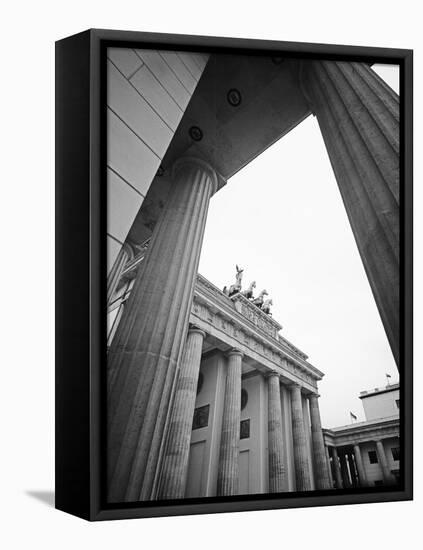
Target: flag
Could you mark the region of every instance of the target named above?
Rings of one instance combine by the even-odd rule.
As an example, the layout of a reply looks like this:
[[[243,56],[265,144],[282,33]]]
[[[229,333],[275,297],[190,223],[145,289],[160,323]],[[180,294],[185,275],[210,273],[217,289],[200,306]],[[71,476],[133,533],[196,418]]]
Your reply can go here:
[[[356,421],[357,420],[357,416],[350,411],[350,416],[352,421]]]

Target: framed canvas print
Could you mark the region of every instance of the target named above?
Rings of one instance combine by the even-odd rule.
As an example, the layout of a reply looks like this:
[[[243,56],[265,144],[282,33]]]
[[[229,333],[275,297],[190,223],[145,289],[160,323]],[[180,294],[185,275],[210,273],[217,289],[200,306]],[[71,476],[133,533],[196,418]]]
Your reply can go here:
[[[406,50],[94,30],[89,30],[56,43],[56,167],[57,257],[56,458],[56,508],[93,520],[403,500],[412,499],[412,51]]]

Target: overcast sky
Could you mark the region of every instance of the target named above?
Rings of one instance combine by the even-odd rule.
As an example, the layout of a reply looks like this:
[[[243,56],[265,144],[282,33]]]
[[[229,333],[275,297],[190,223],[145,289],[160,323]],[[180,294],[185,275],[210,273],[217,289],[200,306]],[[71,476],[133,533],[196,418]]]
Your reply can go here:
[[[211,200],[200,264],[199,272],[220,288],[235,281],[235,263],[244,268],[243,288],[253,280],[257,281],[257,292],[265,288],[274,302],[273,316],[283,327],[282,334],[309,355],[309,361],[326,374],[320,385],[320,405],[323,427],[332,427],[350,423],[350,410],[360,420],[365,420],[358,392],[386,385],[385,373],[392,374],[391,383],[398,380],[398,372],[359,255],[316,119],[311,116],[235,175]],[[373,67],[398,94],[399,89],[397,66],[377,66]]]

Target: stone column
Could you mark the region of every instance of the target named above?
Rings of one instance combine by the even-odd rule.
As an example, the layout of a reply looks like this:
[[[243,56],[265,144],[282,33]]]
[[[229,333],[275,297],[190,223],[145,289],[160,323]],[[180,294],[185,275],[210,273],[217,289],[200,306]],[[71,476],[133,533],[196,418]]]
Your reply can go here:
[[[357,487],[358,485],[358,475],[353,455],[354,454],[349,451],[347,455],[347,458],[349,466],[351,481],[353,487]]]
[[[318,120],[326,146],[358,248],[393,354],[398,365],[399,351],[399,195],[399,98],[367,64],[354,62],[322,61],[303,62],[300,78],[304,94]]]
[[[319,395],[315,394],[310,394],[309,399],[312,438],[313,456],[315,481],[317,489],[327,489],[331,488],[329,473],[327,465],[324,440],[321,423],[318,399]]]
[[[329,454],[329,450],[327,445],[325,445],[325,451],[327,466],[330,484],[330,488],[333,488],[334,486],[334,482],[332,472],[331,463]]]
[[[133,258],[133,253],[131,248],[126,242],[121,248],[118,254],[110,272],[107,279],[107,304],[109,305],[120,279],[126,264],[129,260]]]
[[[347,461],[347,457],[345,451],[343,451],[340,457],[341,472],[343,487],[347,488],[351,487],[351,483],[349,477]]]
[[[280,383],[278,373],[273,371],[267,375],[268,397],[268,449],[269,471],[269,493],[276,493],[286,491],[283,436],[282,431],[282,419],[281,404]]]
[[[175,395],[169,429],[168,439],[163,466],[160,476],[160,486],[158,494],[158,499],[184,498],[188,466],[193,417],[195,405],[203,342],[205,333],[196,327],[190,327],[182,356],[180,370],[177,381]]]
[[[336,487],[339,489],[343,487],[343,483],[341,471],[340,466],[340,462],[338,454],[337,449],[338,448],[334,447],[332,449],[332,454],[334,469],[336,483]]]
[[[360,486],[365,487],[369,485],[362,458],[360,446],[356,443],[353,448],[354,448],[354,451],[355,461],[358,473],[359,481]]]
[[[292,431],[293,435],[294,459],[295,466],[296,488],[297,491],[304,491],[311,490],[311,482],[309,464],[307,452],[306,436],[304,424],[301,391],[299,384],[293,384],[290,386],[291,394]]]
[[[376,440],[376,446],[377,454],[379,463],[380,463],[383,475],[384,483],[386,485],[392,485],[395,483],[395,479],[389,468],[388,463],[383,444],[382,440]]]
[[[141,264],[130,296],[109,353],[108,368],[108,502],[148,500],[152,498],[156,472],[160,470],[164,441],[172,403],[178,364],[186,337],[193,293],[210,197],[219,185],[217,175],[207,163],[198,159],[186,158],[178,160],[173,169],[173,183],[168,199],[156,226],[145,258]]]
[[[217,492],[217,496],[223,496],[234,495],[238,493],[239,469],[239,452],[240,430],[241,402],[241,382],[242,352],[236,349],[232,349],[228,354],[227,374],[226,381],[220,447],[220,452],[218,469]]]

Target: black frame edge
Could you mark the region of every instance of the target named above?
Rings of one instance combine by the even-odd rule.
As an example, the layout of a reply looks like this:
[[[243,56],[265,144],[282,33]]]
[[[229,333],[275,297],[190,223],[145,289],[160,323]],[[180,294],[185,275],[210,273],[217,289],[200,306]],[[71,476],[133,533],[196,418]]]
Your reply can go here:
[[[55,504],[56,508],[86,519],[90,518],[90,467],[89,463],[90,433],[90,380],[89,343],[90,339],[89,312],[90,303],[89,284],[90,155],[90,131],[89,127],[90,111],[90,31],[56,42],[55,75],[56,102],[55,107],[56,125],[55,158],[56,196],[55,200],[56,256],[56,324],[55,407],[56,414],[55,435],[56,439],[55,448]]]

